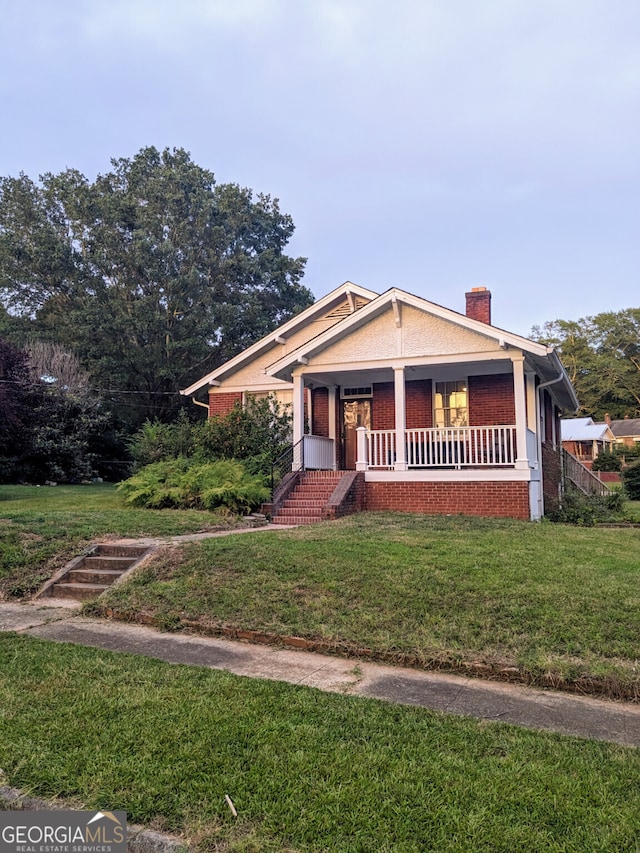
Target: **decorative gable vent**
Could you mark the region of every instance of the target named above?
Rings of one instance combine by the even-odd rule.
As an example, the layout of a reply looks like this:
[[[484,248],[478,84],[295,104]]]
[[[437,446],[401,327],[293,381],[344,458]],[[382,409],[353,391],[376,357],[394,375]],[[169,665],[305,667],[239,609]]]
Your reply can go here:
[[[348,299],[346,299],[333,309],[330,313],[326,315],[326,319],[335,320],[339,320],[349,316],[352,312],[351,305]],[[358,296],[353,297],[354,310],[358,310],[368,304],[368,300]]]

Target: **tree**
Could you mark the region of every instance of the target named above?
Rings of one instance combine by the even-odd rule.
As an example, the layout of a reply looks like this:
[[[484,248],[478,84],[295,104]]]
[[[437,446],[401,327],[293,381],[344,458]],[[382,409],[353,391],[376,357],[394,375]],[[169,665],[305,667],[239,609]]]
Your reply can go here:
[[[75,169],[45,175],[37,185],[26,176],[0,179],[0,294],[11,314],[30,317],[38,335],[74,351],[100,387],[113,390],[112,400],[128,407],[132,422],[174,414],[179,404],[177,391],[245,347],[312,302],[312,294],[300,284],[305,261],[283,253],[295,227],[290,217],[280,212],[278,200],[232,184],[217,184],[212,173],[194,164],[186,150],[159,150],[144,147],[134,158],[112,160],[113,170],[91,182]],[[124,390],[138,393],[122,397]]]
[[[532,338],[557,347],[581,403],[581,413],[601,421],[608,412],[613,419],[640,415],[640,308],[631,308],[616,312],[605,312],[575,321],[556,320],[532,329]]]

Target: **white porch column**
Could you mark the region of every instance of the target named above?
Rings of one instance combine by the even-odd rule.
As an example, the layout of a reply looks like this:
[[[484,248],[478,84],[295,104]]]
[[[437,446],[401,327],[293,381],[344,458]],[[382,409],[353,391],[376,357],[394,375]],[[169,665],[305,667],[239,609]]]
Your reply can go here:
[[[406,395],[404,367],[394,367],[395,409],[396,449],[396,454],[394,470],[399,471],[407,471],[407,466],[405,436],[406,428]]]
[[[361,426],[356,428],[356,438],[357,442],[356,447],[356,471],[368,471],[368,454],[367,431],[365,427]]]
[[[524,356],[512,356],[514,383],[515,411],[517,455],[515,466],[516,469],[529,469],[529,461],[527,455],[527,425],[525,395],[526,395],[524,368]]]
[[[294,373],[292,378],[293,380],[293,444],[296,445],[301,441],[304,435],[304,408],[305,396],[304,379],[302,373]]]
[[[328,391],[328,398],[329,438],[331,438],[333,442],[334,453],[333,464],[333,470],[337,470],[338,466],[338,462],[337,455],[338,451],[336,439],[336,386],[329,386]]]

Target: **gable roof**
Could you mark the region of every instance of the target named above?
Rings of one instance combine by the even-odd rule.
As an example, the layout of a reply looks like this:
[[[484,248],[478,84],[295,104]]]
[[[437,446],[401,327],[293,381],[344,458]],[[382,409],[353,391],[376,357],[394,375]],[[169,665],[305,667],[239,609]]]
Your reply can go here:
[[[611,420],[610,427],[613,434],[616,438],[629,437],[640,437],[640,418],[625,418],[618,420]]]
[[[591,417],[585,418],[561,419],[561,441],[614,441],[614,435],[612,431],[606,423],[595,423]]]
[[[356,313],[379,294],[362,287],[347,280],[337,288],[305,309],[258,341],[186,388],[180,391],[181,395],[188,396],[192,395],[202,388],[221,380],[224,376],[235,371],[288,336],[290,336],[317,318],[324,317],[329,320],[333,320],[338,324],[352,313]]]
[[[552,348],[487,324],[396,288],[392,288],[373,299],[367,305],[274,362],[266,372],[271,376],[288,379],[295,366],[322,352],[337,341],[362,327],[389,309],[396,311],[400,303],[410,306],[492,340],[503,349],[511,347],[526,353],[544,381],[549,383],[549,390],[562,407],[575,411],[579,405],[574,390],[558,356]]]

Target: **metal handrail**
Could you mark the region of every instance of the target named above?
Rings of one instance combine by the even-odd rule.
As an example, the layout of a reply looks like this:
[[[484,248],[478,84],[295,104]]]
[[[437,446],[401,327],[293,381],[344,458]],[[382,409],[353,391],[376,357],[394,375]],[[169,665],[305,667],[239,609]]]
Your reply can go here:
[[[271,466],[271,494],[273,494],[275,488],[287,473],[295,469],[300,471],[304,470],[304,437],[295,444],[290,445],[283,453],[274,460]]]

